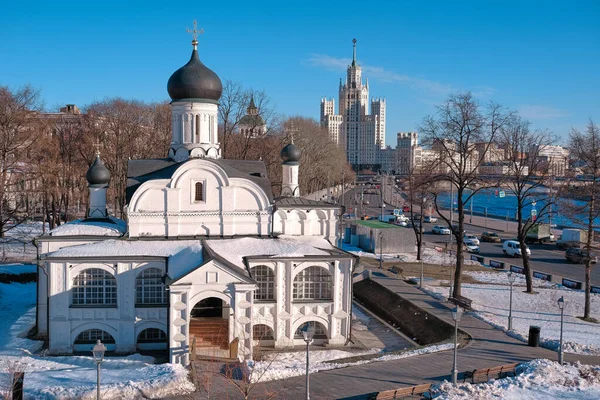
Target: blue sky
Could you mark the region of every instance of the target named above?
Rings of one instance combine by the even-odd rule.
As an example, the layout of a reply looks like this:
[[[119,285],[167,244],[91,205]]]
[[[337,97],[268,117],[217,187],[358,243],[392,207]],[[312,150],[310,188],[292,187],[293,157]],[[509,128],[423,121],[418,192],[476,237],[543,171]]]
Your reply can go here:
[[[548,129],[564,139],[571,127],[583,128],[590,117],[600,123],[600,1],[491,1],[382,1],[378,3],[361,1],[275,1],[111,2],[11,2],[3,5],[0,15],[0,84],[14,87],[27,83],[41,89],[47,108],[53,110],[66,103],[85,104],[108,97],[118,96],[149,101],[167,99],[166,83],[171,73],[188,61],[191,38],[185,31],[195,17],[204,29],[199,48],[201,60],[221,77],[241,82],[246,87],[267,91],[280,113],[318,118],[320,97],[337,96],[338,84],[352,55],[352,38],[356,37],[358,60],[370,84],[370,95],[387,98],[387,144],[395,144],[395,132],[414,130],[425,115],[429,114],[452,92],[471,90],[484,102],[492,100],[519,111],[537,127]]]

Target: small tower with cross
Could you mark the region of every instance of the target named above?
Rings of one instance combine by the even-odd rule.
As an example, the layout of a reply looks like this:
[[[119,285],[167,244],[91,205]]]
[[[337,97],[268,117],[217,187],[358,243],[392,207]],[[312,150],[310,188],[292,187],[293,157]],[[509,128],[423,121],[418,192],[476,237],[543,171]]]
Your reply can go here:
[[[167,86],[168,93],[171,98],[172,116],[172,140],[169,151],[169,157],[175,161],[182,162],[192,158],[221,158],[221,151],[218,136],[218,102],[222,93],[222,84],[220,78],[200,61],[198,53],[198,35],[204,33],[204,29],[198,29],[196,21],[194,19],[193,29],[186,29],[192,36],[193,51],[188,63],[173,73],[169,79]]]
[[[298,132],[294,125],[293,121],[290,122],[290,127],[287,131],[287,135],[289,143],[281,150],[280,155],[282,162],[282,187],[281,196],[299,197],[300,193],[298,180],[299,178],[299,163],[301,156],[301,151],[299,147],[294,144],[293,135]]]

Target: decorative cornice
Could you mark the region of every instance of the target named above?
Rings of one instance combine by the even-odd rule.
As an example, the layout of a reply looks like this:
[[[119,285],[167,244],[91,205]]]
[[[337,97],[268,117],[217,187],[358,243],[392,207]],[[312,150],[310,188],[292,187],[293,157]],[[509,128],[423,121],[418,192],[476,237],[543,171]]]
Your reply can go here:
[[[200,212],[179,212],[181,213],[173,212],[166,213],[162,212],[128,212],[128,219],[142,217],[161,218],[184,217],[211,217],[215,216],[219,217],[224,216],[258,216],[256,217],[265,216],[269,216],[272,214],[268,211],[234,211],[228,212],[212,211],[204,212],[198,211]]]

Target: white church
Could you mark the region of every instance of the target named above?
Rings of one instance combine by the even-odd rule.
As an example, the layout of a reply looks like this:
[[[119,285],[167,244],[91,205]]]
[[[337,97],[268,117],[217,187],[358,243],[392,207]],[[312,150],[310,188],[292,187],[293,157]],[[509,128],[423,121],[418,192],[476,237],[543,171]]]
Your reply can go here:
[[[38,334],[48,339],[49,355],[88,352],[99,339],[114,353],[129,353],[146,350],[167,350],[170,362],[187,365],[192,354],[251,359],[254,346],[288,347],[303,344],[301,330],[309,324],[315,326],[315,344],[345,345],[350,336],[351,308],[351,283],[355,257],[335,247],[341,210],[339,206],[300,198],[298,183],[300,151],[292,142],[281,150],[283,173],[282,197],[274,198],[263,161],[222,160],[218,136],[218,104],[222,89],[220,78],[200,61],[195,38],[190,61],[170,76],[167,87],[172,103],[172,142],[166,159],[129,160],[128,172],[126,220],[118,219],[107,214],[106,195],[111,176],[98,154],[85,176],[89,184],[90,200],[86,218],[64,224],[35,240],[40,252],[37,319]]]

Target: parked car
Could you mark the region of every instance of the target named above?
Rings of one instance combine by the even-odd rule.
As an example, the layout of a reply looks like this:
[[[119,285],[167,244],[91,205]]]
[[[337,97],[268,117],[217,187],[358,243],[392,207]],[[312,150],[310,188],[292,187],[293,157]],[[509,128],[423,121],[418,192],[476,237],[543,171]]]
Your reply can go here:
[[[489,242],[498,243],[502,242],[502,240],[498,235],[497,233],[493,232],[483,232],[481,236],[481,241],[484,242]]]
[[[512,240],[508,240],[503,243],[503,253],[508,256],[517,257],[522,257],[520,245],[518,241]],[[526,246],[526,251],[528,256],[530,256],[531,252],[529,248],[527,247]]]
[[[463,243],[465,250],[469,253],[479,253],[480,251],[480,249],[478,245],[476,244],[471,240],[465,240]]]
[[[417,213],[416,212],[413,216],[413,220],[420,220],[421,218],[421,214]]]
[[[435,217],[431,216],[425,216],[423,220],[424,223],[435,223],[439,220]]]
[[[446,235],[450,235],[451,233],[449,228],[442,226],[437,225],[432,228],[432,232],[433,234]]]
[[[480,241],[475,235],[469,234],[465,234],[463,237],[464,242],[469,241],[473,242],[476,246],[478,246],[480,245]]]
[[[579,264],[583,264],[588,254],[587,250],[573,247],[566,250],[565,255],[566,260],[575,263]],[[597,263],[597,257],[595,253],[590,253],[591,263]]]

